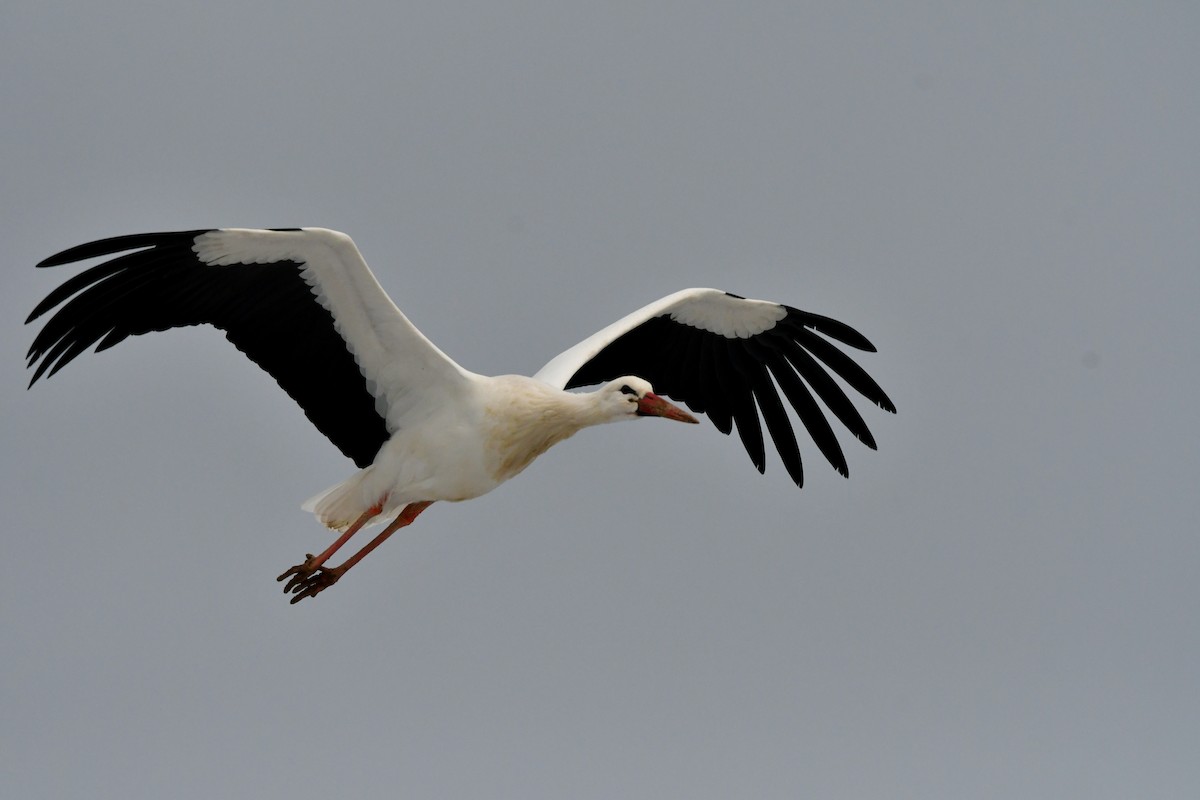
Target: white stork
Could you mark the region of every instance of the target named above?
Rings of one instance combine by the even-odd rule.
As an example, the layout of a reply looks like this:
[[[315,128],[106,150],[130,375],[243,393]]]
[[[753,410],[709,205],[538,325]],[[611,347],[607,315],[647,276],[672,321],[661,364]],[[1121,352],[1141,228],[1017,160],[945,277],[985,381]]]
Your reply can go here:
[[[801,457],[779,388],[831,465],[844,476],[849,472],[841,448],[814,395],[868,448],[877,446],[865,422],[827,369],[884,410],[896,410],[883,389],[829,339],[866,351],[876,350],[866,338],[842,322],[772,302],[747,299],[715,289],[687,289],[657,300],[612,324],[552,359],[533,376],[482,376],[462,368],[422,335],[386,295],[349,236],[331,230],[309,228],[280,230],[220,229],[121,236],[81,245],[47,258],[38,267],[50,267],[102,256],[117,256],[68,279],[34,308],[27,323],[60,306],[37,335],[27,356],[34,378],[50,376],[92,345],[103,351],[131,335],[206,323],[224,331],[229,340],[277,381],[321,432],[361,469],[355,475],[309,500],[303,507],[341,535],[328,549],[279,575],[294,603],[323,591],[385,539],[436,501],[459,501],[483,495],[519,473],[548,448],[587,426],[651,415],[695,424],[696,418],[653,393],[652,386],[708,417],[726,435],[735,425],[753,464],[763,473],[766,461],[759,412],[793,481],[802,486]],[[385,518],[392,520],[372,541],[338,567],[326,562],[358,529]],[[594,392],[574,393],[566,390],[602,383]]]

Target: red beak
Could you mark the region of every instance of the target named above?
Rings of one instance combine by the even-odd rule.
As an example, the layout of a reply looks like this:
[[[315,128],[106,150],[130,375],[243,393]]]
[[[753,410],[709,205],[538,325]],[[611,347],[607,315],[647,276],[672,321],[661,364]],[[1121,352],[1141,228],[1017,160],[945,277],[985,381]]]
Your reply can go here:
[[[698,420],[688,413],[653,393],[648,393],[639,401],[637,413],[640,416],[657,416],[688,423],[698,424]]]

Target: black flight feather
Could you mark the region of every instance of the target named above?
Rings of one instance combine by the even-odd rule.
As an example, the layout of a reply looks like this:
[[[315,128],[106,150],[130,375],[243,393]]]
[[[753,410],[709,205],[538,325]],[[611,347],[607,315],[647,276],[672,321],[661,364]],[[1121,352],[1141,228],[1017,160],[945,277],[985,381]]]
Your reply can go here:
[[[35,372],[29,384],[52,375],[92,345],[102,351],[133,335],[207,323],[221,330],[234,345],[268,373],[298,403],[315,426],[361,468],[369,465],[390,435],[355,360],[335,327],[331,313],[319,304],[295,261],[254,264],[207,265],[199,261],[192,247],[205,230],[114,237],[73,247],[42,261],[38,267],[52,267],[101,256],[122,254],[69,278],[34,308],[27,323],[56,308],[35,338],[27,357]]]

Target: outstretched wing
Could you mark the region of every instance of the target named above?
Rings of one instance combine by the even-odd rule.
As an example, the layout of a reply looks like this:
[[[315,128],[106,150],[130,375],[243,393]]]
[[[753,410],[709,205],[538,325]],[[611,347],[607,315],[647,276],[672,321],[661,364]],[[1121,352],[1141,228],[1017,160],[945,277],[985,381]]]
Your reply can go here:
[[[117,256],[67,280],[34,308],[27,323],[58,307],[34,339],[27,358],[35,370],[30,386],[43,375],[49,377],[94,344],[99,352],[132,335],[206,323],[222,330],[233,344],[271,375],[300,406],[317,428],[360,467],[370,464],[382,445],[407,416],[457,390],[468,374],[424,337],[390,300],[347,235],[324,229],[261,230],[219,229],[115,237],[74,247],[45,260],[38,267],[50,267],[102,256]]]
[[[780,389],[822,453],[840,474],[849,475],[841,446],[814,396],[855,436],[874,450],[876,445],[868,427],[831,372],[884,410],[895,413],[895,406],[876,382],[829,339],[863,351],[876,351],[863,335],[841,322],[776,303],[749,299],[713,289],[686,289],[663,298],[619,320],[551,360],[534,377],[565,389],[605,382],[624,375],[635,375],[650,381],[656,391],[683,402],[694,412],[707,414],[719,430],[729,435],[734,424],[751,459],[760,472],[765,471],[765,452],[759,412],[790,476],[798,486],[803,484],[802,461],[791,423],[780,397]]]

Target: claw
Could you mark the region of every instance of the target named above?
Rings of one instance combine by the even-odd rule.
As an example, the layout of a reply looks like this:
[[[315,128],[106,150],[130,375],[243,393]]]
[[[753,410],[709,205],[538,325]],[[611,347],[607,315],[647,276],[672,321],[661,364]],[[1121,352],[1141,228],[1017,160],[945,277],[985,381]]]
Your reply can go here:
[[[310,553],[306,555],[306,561],[300,564],[293,566],[277,577],[276,581],[282,581],[290,576],[292,577],[284,587],[285,594],[291,592],[297,584],[307,579],[315,572],[318,567],[314,564],[315,556]]]
[[[342,567],[320,567],[317,571],[304,576],[295,575],[285,588],[285,592],[289,591],[295,595],[289,602],[294,604],[307,597],[314,597],[318,594],[338,581],[346,569]]]

